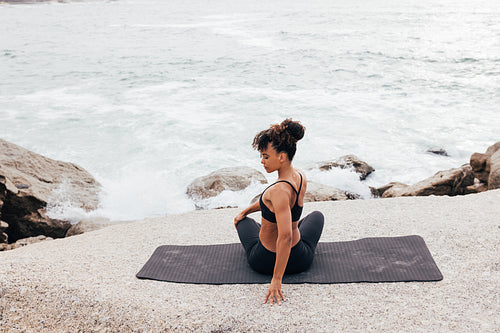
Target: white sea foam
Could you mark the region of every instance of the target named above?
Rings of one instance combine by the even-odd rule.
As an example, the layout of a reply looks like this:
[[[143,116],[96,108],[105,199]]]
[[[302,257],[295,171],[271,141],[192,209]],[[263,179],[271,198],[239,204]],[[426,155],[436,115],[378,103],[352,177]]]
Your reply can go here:
[[[248,187],[243,190],[239,191],[235,191],[225,190],[218,195],[214,197],[200,200],[196,200],[196,204],[197,208],[202,209],[227,208],[225,207],[245,207],[249,205],[255,197],[261,193],[265,188],[269,184],[263,184],[256,182],[252,182]]]
[[[74,195],[76,189],[71,183],[68,179],[63,179],[60,185],[52,192],[50,197],[47,203],[47,215],[51,218],[65,220],[75,223],[87,216],[88,213],[72,200],[71,196]]]

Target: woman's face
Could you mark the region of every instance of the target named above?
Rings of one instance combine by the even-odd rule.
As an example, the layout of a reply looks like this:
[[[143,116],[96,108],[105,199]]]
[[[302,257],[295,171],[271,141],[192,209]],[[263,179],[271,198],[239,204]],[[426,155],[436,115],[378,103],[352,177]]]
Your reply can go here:
[[[273,148],[271,143],[269,143],[267,147],[262,151],[261,152],[261,162],[265,169],[267,173],[270,173],[275,171],[279,169],[280,168],[283,161],[283,156],[281,156],[285,153],[279,153]]]

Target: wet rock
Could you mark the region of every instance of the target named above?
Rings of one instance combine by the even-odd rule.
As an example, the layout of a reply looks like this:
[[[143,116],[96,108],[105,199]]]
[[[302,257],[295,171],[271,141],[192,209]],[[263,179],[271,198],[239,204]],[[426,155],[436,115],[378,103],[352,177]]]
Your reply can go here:
[[[53,238],[64,237],[71,225],[70,222],[49,218],[46,214],[47,206],[59,200],[63,200],[88,211],[96,209],[98,205],[98,194],[100,190],[100,185],[88,172],[75,164],[53,160],[1,139],[0,140],[0,203],[1,219],[8,223],[9,227],[6,231],[11,242],[24,238],[41,235],[49,236]]]
[[[429,153],[442,156],[449,156],[449,155],[446,150],[442,149],[444,148],[440,148],[432,147],[434,148],[430,148],[426,151]]]
[[[487,169],[487,162],[490,156],[485,155],[487,154],[477,153],[475,153],[471,156],[470,163],[476,178],[480,180],[482,182],[487,183],[489,176],[489,165]]]
[[[493,154],[500,150],[500,142],[498,142],[488,148],[485,153],[475,153],[471,156],[470,160],[470,164],[473,170],[475,177],[484,183],[488,184],[489,180],[489,176],[491,168],[491,158]]]
[[[332,161],[328,161],[320,162],[313,168],[317,168],[323,171],[331,170],[333,168],[352,169],[359,174],[360,180],[364,180],[370,174],[375,170],[374,168],[354,155],[346,155]]]
[[[8,243],[8,236],[6,233],[6,231],[9,226],[6,222],[0,220],[0,243]]]
[[[374,190],[371,192],[377,194],[374,196],[379,197],[384,197],[384,193],[388,190],[394,188],[394,191],[403,190],[401,189],[406,188],[409,186],[405,184],[400,182],[391,182],[387,184]]]
[[[466,190],[464,194],[471,194],[483,192],[488,190],[488,189],[487,185],[476,178],[474,180],[474,184],[466,187]]]
[[[376,187],[369,186],[369,187],[371,194],[372,198],[379,198],[381,197],[381,193],[380,193],[379,189],[375,188]]]
[[[350,199],[348,195],[343,191],[333,187],[309,181],[307,185],[307,191],[304,197],[304,202],[327,201],[346,200]]]
[[[491,190],[500,188],[500,150],[498,150],[491,156],[490,161],[490,171],[488,181],[488,190]]]
[[[0,167],[0,218],[1,216],[1,210],[3,206],[5,198],[7,193],[6,184],[6,178],[1,173],[1,164]]]
[[[467,164],[461,167],[438,172],[433,176],[417,183],[413,185],[408,185],[396,182],[392,183],[378,189],[379,192],[383,198],[405,196],[418,196],[441,195],[447,195],[451,196],[465,194],[468,186],[473,185],[474,181],[474,175],[471,166]]]
[[[347,194],[348,200],[357,200],[361,198],[361,195],[356,193],[350,192],[345,192],[346,196]]]
[[[4,202],[4,201],[6,194],[6,188],[5,184],[6,180],[5,177],[4,177],[0,175],[0,219],[2,218],[1,213]],[[8,225],[6,222],[0,220],[0,244],[3,243],[7,243],[8,241],[8,236],[6,232]]]
[[[238,191],[242,190],[249,186],[253,182],[259,182],[263,184],[267,183],[267,180],[261,172],[249,167],[235,167],[231,168],[225,168],[217,170],[207,175],[195,179],[187,188],[187,195],[192,199],[196,200],[205,199],[216,196],[225,190]]]

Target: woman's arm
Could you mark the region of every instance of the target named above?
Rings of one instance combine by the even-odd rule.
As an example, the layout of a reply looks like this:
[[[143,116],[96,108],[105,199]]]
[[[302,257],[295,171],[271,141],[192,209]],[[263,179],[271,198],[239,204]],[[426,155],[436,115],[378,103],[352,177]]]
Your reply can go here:
[[[275,297],[279,306],[281,304],[281,300],[286,300],[281,290],[282,277],[283,277],[288,261],[291,249],[292,241],[292,226],[290,206],[289,204],[290,198],[281,191],[272,198],[272,205],[275,211],[277,222],[278,235],[276,243],[276,259],[273,276],[271,283],[264,302],[265,304],[269,298],[272,306]]]
[[[258,199],[255,203],[249,206],[238,214],[234,219],[235,228],[239,221],[240,221],[244,219],[247,215],[260,210],[260,207]]]

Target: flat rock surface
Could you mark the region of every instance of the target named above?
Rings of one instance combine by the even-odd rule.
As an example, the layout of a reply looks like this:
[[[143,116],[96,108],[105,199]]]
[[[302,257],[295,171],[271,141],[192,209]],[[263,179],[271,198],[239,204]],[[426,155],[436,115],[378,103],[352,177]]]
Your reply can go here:
[[[239,209],[201,211],[150,219],[114,226],[72,237],[39,243],[0,254],[0,327],[8,332],[64,332],[87,331],[112,332],[144,332],[177,331],[224,332],[270,331],[283,332],[385,331],[400,332],[413,331],[498,332],[500,307],[500,189],[466,196],[446,197],[403,197],[382,199],[306,203],[304,214],[314,210],[321,210],[326,217],[322,241],[356,240],[363,237],[418,235],[423,237],[444,277],[444,281],[417,283],[366,283],[319,285],[310,284],[284,285],[283,290],[288,299],[282,306],[261,305],[268,285],[194,285],[140,280],[134,277],[157,246],[165,244],[212,244],[238,242],[232,219]]]

